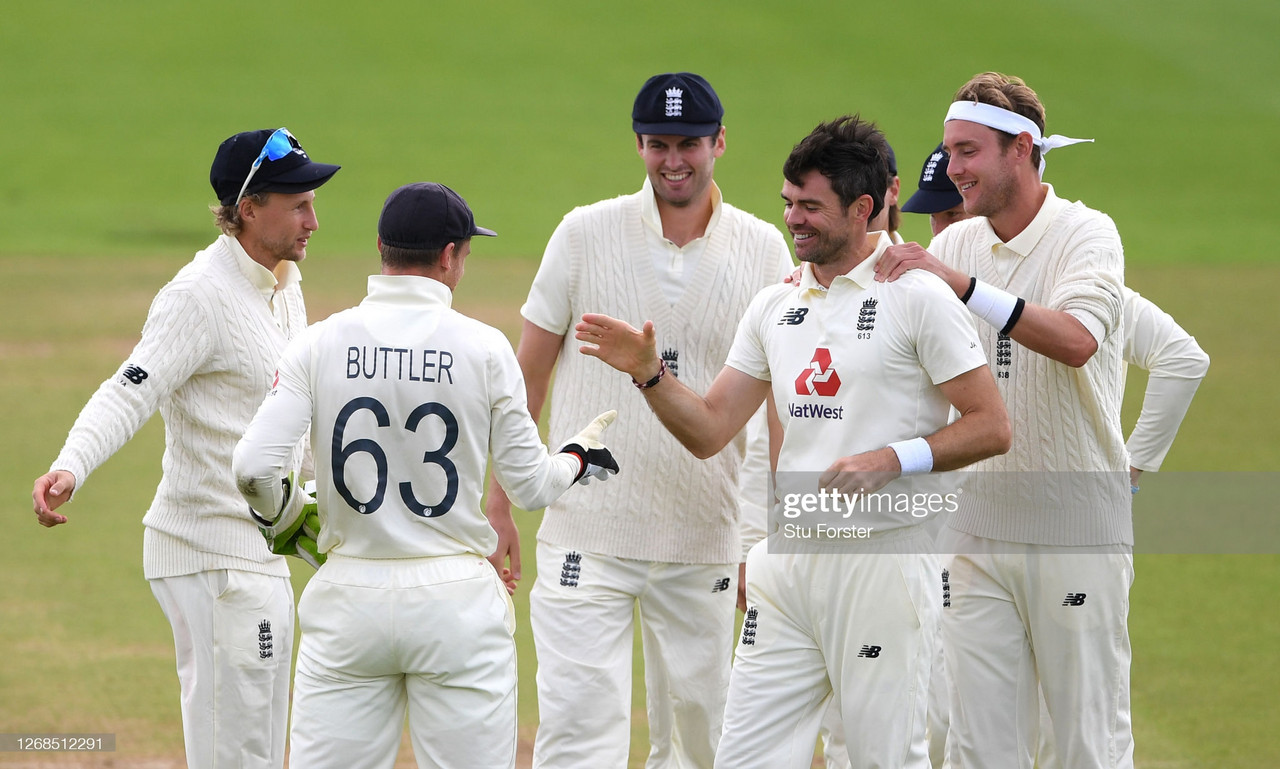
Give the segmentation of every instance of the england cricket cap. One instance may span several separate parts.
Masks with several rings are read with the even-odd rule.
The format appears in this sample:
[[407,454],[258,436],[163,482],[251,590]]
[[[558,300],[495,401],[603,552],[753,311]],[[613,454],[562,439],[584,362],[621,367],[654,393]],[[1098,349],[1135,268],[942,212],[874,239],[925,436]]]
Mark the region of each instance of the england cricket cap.
[[947,175],[949,157],[940,143],[928,157],[923,165],[917,190],[902,207],[903,212],[926,214],[943,212],[962,204],[963,199],[953,183]]
[[[326,182],[339,170],[340,166],[315,162],[311,160],[296,138],[284,131],[292,150],[277,159],[264,158],[244,192],[247,196],[262,192],[300,193],[318,188]],[[239,133],[227,139],[219,146],[211,167],[210,182],[221,204],[232,205],[259,155],[263,153],[267,141],[277,129],[262,129]]]
[[421,250],[439,249],[451,242],[460,242],[476,235],[497,236],[495,231],[475,225],[473,214],[465,200],[453,190],[440,183],[420,182],[403,186],[397,189],[386,199],[378,223],[378,235],[383,244],[394,247]]
[[724,112],[716,92],[704,78],[691,72],[658,74],[648,79],[636,97],[632,114],[634,132],[638,134],[672,135],[698,137],[716,135],[721,125]]

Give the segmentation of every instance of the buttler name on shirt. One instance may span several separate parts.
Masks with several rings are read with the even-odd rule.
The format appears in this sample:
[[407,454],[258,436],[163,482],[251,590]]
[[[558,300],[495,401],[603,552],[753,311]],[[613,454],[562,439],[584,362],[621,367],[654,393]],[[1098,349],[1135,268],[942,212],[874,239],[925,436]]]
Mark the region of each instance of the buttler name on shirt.
[[453,355],[447,350],[352,346],[348,348],[346,364],[346,378],[351,379],[393,379],[405,381],[436,382],[454,384],[452,369]]

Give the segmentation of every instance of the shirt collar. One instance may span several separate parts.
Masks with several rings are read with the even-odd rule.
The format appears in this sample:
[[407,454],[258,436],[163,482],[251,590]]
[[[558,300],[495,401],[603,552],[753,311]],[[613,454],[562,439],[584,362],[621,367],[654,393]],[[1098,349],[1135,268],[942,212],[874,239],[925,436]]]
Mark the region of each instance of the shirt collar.
[[374,303],[389,306],[447,310],[451,308],[452,292],[445,284],[432,278],[414,275],[370,275],[368,279],[368,294],[361,304]]
[[223,234],[220,239],[232,254],[238,268],[245,277],[268,301],[277,289],[283,290],[290,284],[301,281],[301,272],[294,261],[283,260],[278,264],[275,274],[249,256],[236,237]]
[[[846,274],[837,276],[832,282],[843,280],[851,281],[863,289],[869,288],[874,281],[875,267],[879,259],[887,248],[894,244],[888,233],[883,231],[868,233],[868,237],[877,237],[874,251],[867,257]],[[827,291],[817,280],[813,273],[813,265],[805,261],[802,265],[802,272],[799,284],[801,292],[812,290]]]
[[[656,198],[651,182],[646,175],[641,192],[641,210],[642,222],[661,237],[663,232],[661,217],[657,207]],[[711,182],[711,191],[712,213],[702,237],[708,237],[716,226],[720,219],[722,199],[722,194],[715,182]]]
[[1028,226],[1021,232],[1004,244],[1008,249],[1022,256],[1029,255],[1047,231],[1051,223],[1063,209],[1067,207],[1069,203],[1056,195],[1052,185],[1042,182],[1046,192],[1045,200],[1036,215]]

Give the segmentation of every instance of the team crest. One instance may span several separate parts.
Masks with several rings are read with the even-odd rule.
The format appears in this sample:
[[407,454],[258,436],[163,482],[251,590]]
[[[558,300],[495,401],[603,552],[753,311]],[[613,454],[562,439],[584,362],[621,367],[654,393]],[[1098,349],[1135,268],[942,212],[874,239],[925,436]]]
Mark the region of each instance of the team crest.
[[674,376],[678,377],[679,373],[678,368],[678,363],[679,351],[672,348],[667,348],[662,352],[661,357],[665,363],[668,371]]

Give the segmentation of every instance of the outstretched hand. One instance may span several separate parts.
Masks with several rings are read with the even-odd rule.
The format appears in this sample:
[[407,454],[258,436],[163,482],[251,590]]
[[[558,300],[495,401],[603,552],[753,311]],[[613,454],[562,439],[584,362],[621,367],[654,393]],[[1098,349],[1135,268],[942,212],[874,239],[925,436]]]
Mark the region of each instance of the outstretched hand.
[[646,321],[642,329],[638,330],[623,321],[602,314],[583,314],[581,321],[575,327],[575,339],[587,343],[579,348],[580,353],[596,358],[619,371],[628,374],[637,382],[645,382],[657,375],[661,365],[656,352],[656,333],[652,321]]

